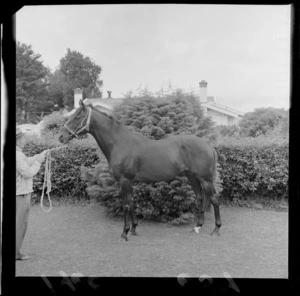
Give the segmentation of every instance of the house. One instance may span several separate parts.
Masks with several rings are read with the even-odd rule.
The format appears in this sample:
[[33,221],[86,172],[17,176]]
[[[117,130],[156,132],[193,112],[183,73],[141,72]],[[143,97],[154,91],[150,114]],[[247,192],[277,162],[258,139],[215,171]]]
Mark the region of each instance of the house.
[[[218,125],[224,125],[228,126],[232,125],[236,125],[243,116],[243,113],[239,111],[217,103],[214,97],[210,96],[207,96],[207,82],[202,80],[199,84],[200,88],[200,103],[204,111],[205,115],[210,116],[214,122]],[[120,104],[125,98],[112,98],[112,91],[107,91],[108,95],[107,98],[87,98],[82,101],[86,104],[92,104],[93,106],[97,106],[105,112],[111,113],[114,107]],[[79,107],[79,100],[82,99],[82,89],[78,88],[74,90],[74,109]],[[72,114],[75,110],[73,109],[68,115]]]
[[210,96],[207,96],[207,82],[202,80],[199,84],[200,88],[200,103],[203,109],[204,109],[204,113],[208,116],[211,116],[212,120],[218,125],[224,125],[229,126],[238,124],[239,120],[243,117],[243,113],[239,111],[217,103],[214,97]]

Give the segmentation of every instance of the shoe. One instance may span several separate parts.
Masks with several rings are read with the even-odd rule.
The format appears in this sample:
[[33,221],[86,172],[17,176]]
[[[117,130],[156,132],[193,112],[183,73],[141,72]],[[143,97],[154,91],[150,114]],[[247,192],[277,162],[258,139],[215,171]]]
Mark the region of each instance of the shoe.
[[19,261],[28,260],[31,258],[29,256],[22,254],[21,253],[20,257],[17,257],[16,260],[21,260]]

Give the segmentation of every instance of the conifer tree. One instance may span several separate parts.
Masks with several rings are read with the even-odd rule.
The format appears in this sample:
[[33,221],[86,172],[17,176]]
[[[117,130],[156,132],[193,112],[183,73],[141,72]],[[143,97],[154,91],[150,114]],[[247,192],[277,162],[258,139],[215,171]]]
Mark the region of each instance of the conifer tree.
[[193,93],[187,93],[179,89],[173,90],[166,94],[156,96],[147,90],[144,89],[136,95],[126,98],[121,105],[117,106],[114,110],[114,116],[124,125],[134,131],[140,132],[146,136],[153,139],[161,139],[166,137],[170,134],[178,135],[179,134],[193,134],[197,136],[210,138],[214,133],[214,124],[210,117],[205,116],[198,99]]

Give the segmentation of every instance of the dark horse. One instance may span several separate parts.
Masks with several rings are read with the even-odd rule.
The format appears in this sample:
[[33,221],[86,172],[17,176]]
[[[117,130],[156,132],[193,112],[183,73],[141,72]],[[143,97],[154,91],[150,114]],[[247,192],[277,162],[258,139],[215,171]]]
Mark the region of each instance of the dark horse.
[[96,109],[97,107],[87,106],[80,100],[80,106],[65,124],[59,139],[61,143],[67,143],[73,138],[89,133],[94,137],[106,158],[116,180],[120,182],[123,199],[124,229],[121,237],[127,241],[127,234],[130,228],[130,218],[132,223],[131,234],[136,234],[135,229],[138,223],[134,212],[132,195],[133,195],[132,182],[137,181],[149,183],[163,181],[172,181],[176,176],[183,175],[187,176],[195,193],[199,211],[197,225],[194,229],[197,233],[204,222],[204,213],[212,203],[214,208],[215,218],[215,227],[212,233],[219,235],[219,230],[221,223],[219,208],[219,203],[215,193],[214,183],[216,176],[216,172],[217,156],[215,150],[203,140],[193,135],[185,135],[171,136],[165,139],[159,140],[148,139],[141,134],[130,131],[120,124],[116,122],[113,117]]

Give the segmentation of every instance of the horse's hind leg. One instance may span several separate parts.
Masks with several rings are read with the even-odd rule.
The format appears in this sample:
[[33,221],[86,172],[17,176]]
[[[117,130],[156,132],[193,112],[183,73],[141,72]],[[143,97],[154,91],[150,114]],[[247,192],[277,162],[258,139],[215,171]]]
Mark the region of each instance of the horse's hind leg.
[[191,174],[188,174],[187,176],[189,180],[193,190],[195,192],[198,211],[197,223],[195,228],[193,230],[198,234],[200,229],[204,223],[204,204],[202,194],[201,186],[200,182],[196,177]]
[[[132,235],[136,235],[137,234],[136,231],[136,227],[138,224],[135,214],[133,202],[131,202],[130,205],[130,215],[132,223],[132,226],[130,232]],[[132,200],[132,197],[131,198]]]
[[121,185],[121,190],[123,198],[123,207],[124,223],[124,227],[123,232],[121,236],[121,238],[125,239],[125,241],[128,241],[127,234],[130,228],[130,213],[132,205],[132,197],[133,191],[132,186],[130,180],[123,178],[120,183]]
[[213,204],[215,216],[215,227],[212,233],[210,234],[212,235],[214,234],[219,235],[219,230],[221,226],[221,222],[219,206],[219,202],[218,198],[214,195],[211,199],[212,204]]
[[211,202],[214,208],[215,220],[215,227],[212,233],[210,234],[212,235],[214,234],[219,235],[219,230],[221,226],[221,222],[219,206],[219,201],[216,195],[215,196],[215,192],[216,194],[213,182],[206,181],[202,181],[201,183],[203,192],[204,199]]

